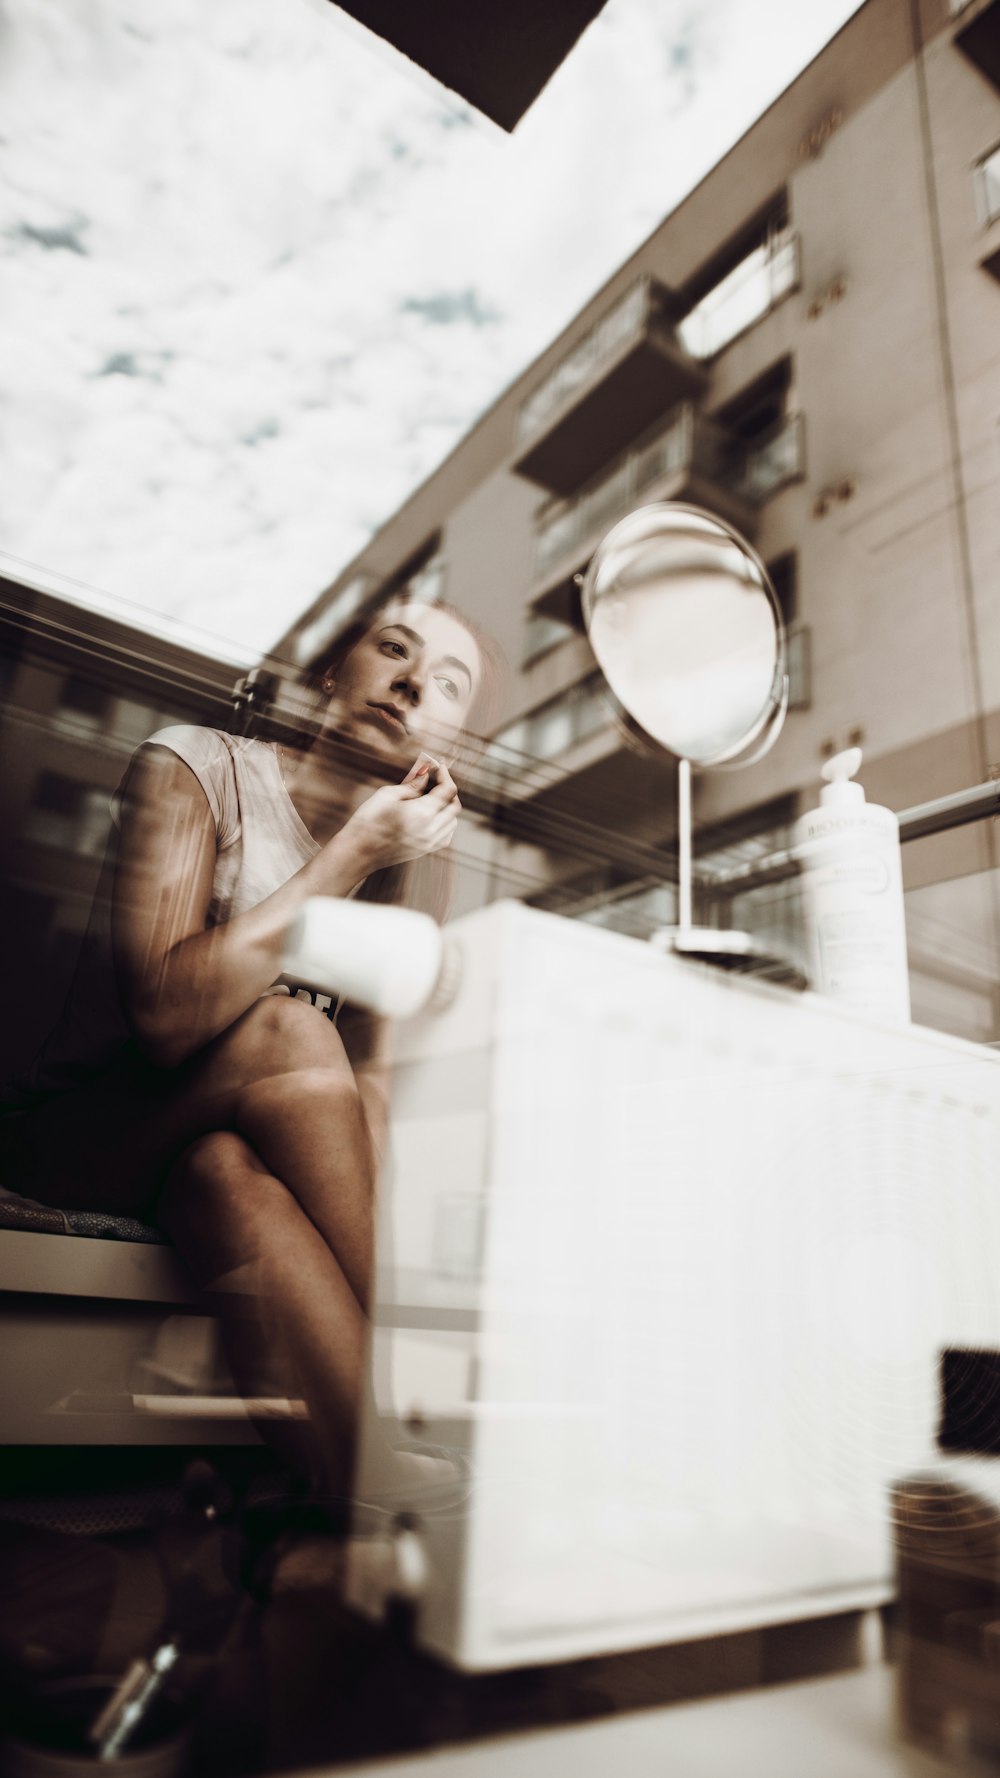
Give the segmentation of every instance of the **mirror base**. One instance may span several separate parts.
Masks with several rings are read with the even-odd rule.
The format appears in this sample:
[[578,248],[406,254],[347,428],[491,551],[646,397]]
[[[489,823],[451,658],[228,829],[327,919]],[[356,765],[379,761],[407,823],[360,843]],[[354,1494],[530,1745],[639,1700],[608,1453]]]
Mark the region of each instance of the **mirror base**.
[[801,967],[790,958],[767,950],[750,934],[742,931],[689,926],[660,928],[648,941],[658,949],[734,972],[752,975],[798,990],[805,990],[810,984]]

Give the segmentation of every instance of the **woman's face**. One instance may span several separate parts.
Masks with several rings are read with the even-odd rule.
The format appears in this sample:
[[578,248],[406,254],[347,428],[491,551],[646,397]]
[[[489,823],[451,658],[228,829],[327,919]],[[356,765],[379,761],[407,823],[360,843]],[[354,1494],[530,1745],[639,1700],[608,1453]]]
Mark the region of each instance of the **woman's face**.
[[336,673],[328,726],[405,772],[422,750],[438,756],[452,756],[482,672],[480,652],[468,629],[448,612],[429,606],[400,601],[378,613],[371,630],[356,644]]

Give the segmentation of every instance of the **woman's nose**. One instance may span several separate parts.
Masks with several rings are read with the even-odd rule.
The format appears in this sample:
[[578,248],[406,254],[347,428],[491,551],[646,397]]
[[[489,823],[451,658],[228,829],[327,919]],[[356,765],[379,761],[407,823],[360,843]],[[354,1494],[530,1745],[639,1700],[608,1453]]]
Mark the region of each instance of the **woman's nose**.
[[419,663],[409,662],[403,671],[396,676],[392,683],[392,689],[407,697],[414,704],[419,703],[422,693],[424,684],[423,671]]

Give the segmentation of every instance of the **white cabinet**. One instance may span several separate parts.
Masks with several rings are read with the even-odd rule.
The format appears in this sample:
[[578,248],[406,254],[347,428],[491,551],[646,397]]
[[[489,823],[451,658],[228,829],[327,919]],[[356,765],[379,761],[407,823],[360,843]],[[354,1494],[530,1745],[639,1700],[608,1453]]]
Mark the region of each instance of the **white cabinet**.
[[[461,986],[450,1008],[400,1027],[393,1104],[392,1165],[384,1189],[374,1367],[383,1415],[419,1416],[419,1440],[464,1450],[470,1484],[412,1504],[428,1556],[429,1580],[416,1616],[418,1640],[460,1666],[485,1669],[668,1641],[872,1604],[892,1594],[888,1486],[934,1459],[938,1354],[943,1345],[1000,1345],[1000,1056],[927,1030],[879,1028],[825,1002],[659,955],[636,941],[505,903],[460,920],[448,933],[461,958]],[[372,1414],[363,1440],[357,1494],[376,1497],[381,1482]]]

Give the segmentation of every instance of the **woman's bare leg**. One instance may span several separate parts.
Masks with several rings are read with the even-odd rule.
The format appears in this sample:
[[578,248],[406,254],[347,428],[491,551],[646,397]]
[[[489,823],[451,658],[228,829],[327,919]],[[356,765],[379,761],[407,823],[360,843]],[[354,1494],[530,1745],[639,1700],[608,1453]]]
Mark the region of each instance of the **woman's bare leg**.
[[364,1294],[370,1257],[375,1161],[351,1065],[335,1027],[312,1007],[277,995],[260,1000],[223,1035],[182,1068],[165,1074],[138,1059],[75,1092],[65,1094],[29,1113],[5,1134],[11,1144],[11,1167],[17,1187],[60,1207],[148,1213],[173,1161],[197,1139],[220,1131],[244,1134],[255,1148],[260,1141],[266,1166],[292,1190],[333,1248],[343,1243],[355,1292]]
[[[368,1434],[379,1441],[379,1485],[389,1500],[396,1490],[421,1490],[455,1482],[451,1464],[395,1448],[379,1425],[368,1351],[368,1321],[343,1273],[317,1229],[294,1198],[241,1137],[224,1132],[198,1140],[174,1165],[161,1197],[161,1219],[203,1290],[215,1291],[234,1375],[247,1397],[259,1394],[261,1352],[271,1375],[278,1368],[283,1389],[309,1405],[311,1447],[296,1456],[322,1488],[343,1499],[351,1493],[360,1410],[366,1404],[371,1415]],[[263,1436],[273,1435],[275,1422],[260,1422]]]
[[268,1324],[277,1330],[312,1409],[330,1483],[339,1488],[350,1460],[358,1401],[365,1380],[366,1320],[373,1251],[375,1160],[353,1072],[335,1027],[313,1008],[282,996],[261,1000],[189,1066],[165,1077],[140,1065],[32,1113],[31,1174],[20,1188],[62,1206],[147,1211],[158,1195],[162,1220],[197,1279],[206,1285],[237,1266],[248,1266]]
[[339,1494],[348,1492],[353,1464],[355,1430],[366,1365],[367,1322],[352,1289],[324,1239],[283,1184],[272,1175],[244,1139],[228,1132],[199,1139],[173,1166],[161,1196],[161,1220],[198,1283],[206,1291],[223,1284],[217,1299],[227,1337],[227,1348],[236,1378],[247,1395],[260,1394],[259,1355],[265,1351],[272,1376],[276,1369],[289,1396],[306,1399],[325,1486]]

